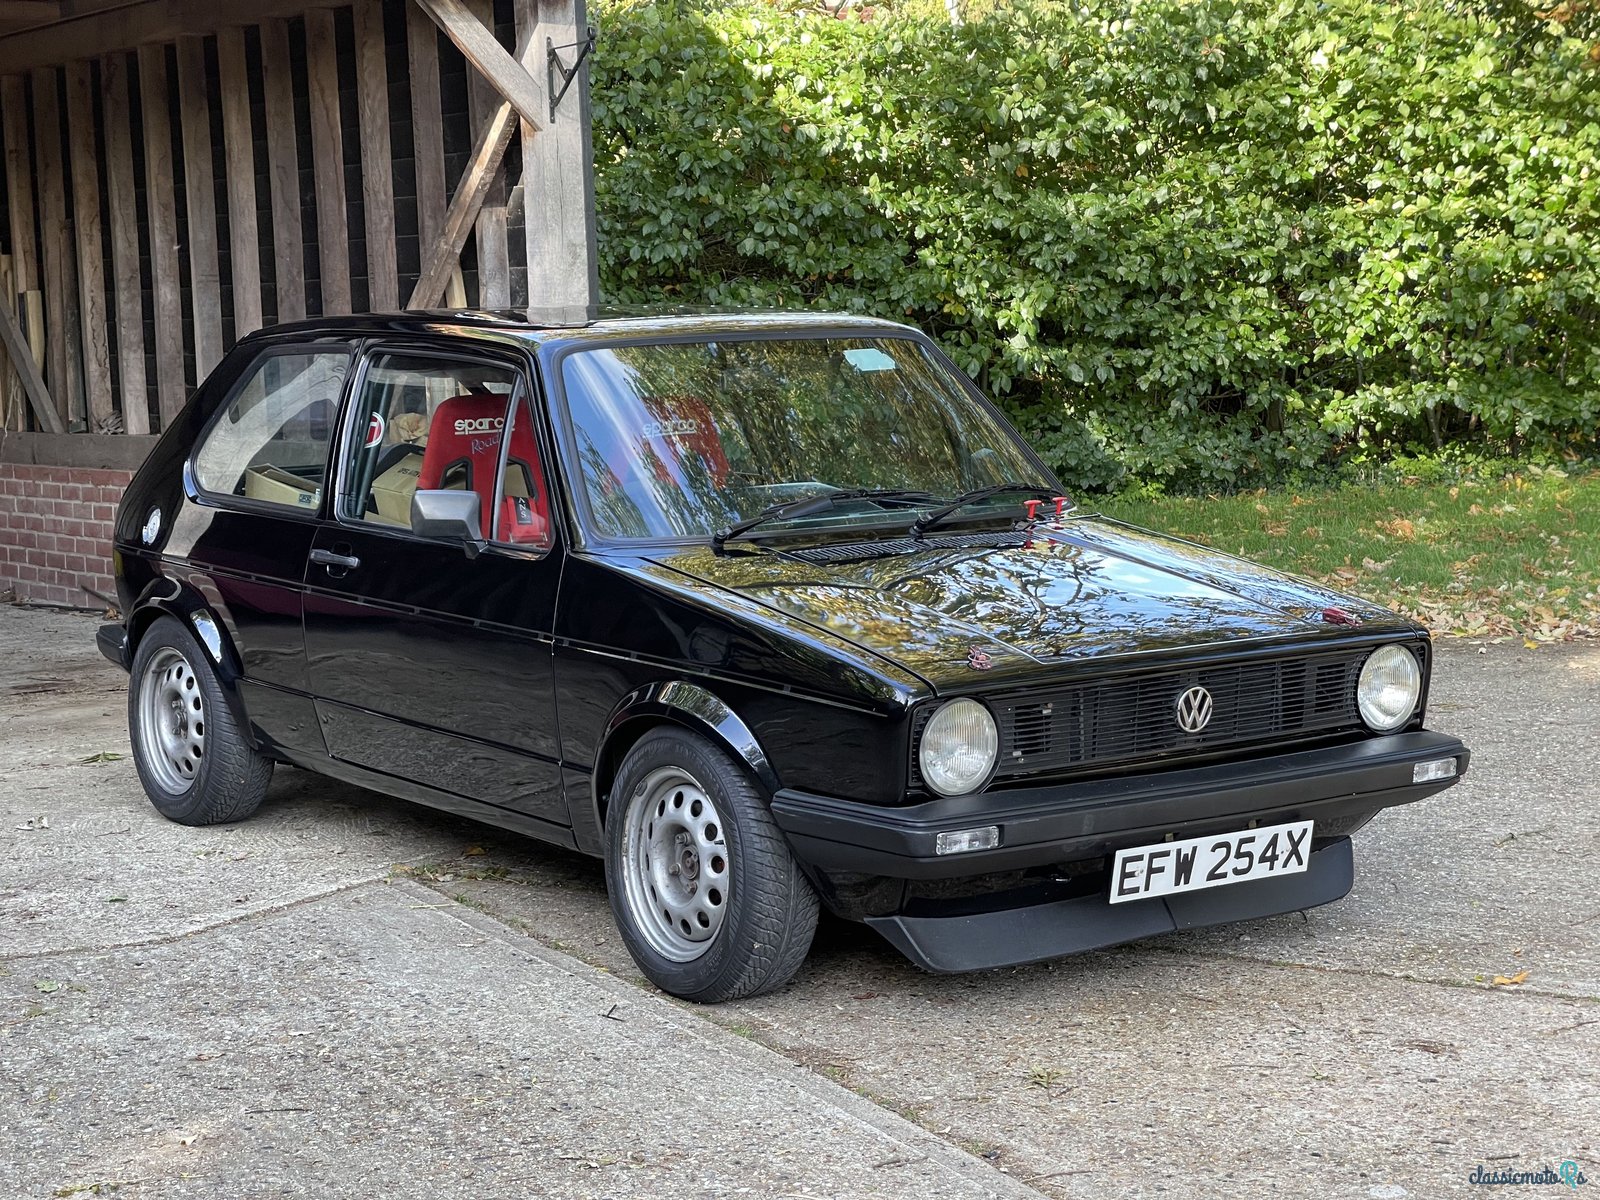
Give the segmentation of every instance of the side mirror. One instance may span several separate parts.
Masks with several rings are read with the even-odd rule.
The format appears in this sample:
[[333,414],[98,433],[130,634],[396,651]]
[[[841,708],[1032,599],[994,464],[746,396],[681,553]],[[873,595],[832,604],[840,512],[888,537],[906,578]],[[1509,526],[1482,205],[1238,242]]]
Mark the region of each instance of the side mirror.
[[481,500],[475,492],[458,490],[419,490],[412,495],[410,521],[412,532],[425,538],[463,543],[469,557],[475,557],[484,544],[481,526]]

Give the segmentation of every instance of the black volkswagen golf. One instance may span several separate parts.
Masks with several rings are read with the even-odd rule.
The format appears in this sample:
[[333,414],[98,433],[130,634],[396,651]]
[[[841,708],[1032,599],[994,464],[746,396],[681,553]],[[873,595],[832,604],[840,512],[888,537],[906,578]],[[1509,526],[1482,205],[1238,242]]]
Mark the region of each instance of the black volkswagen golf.
[[167,431],[125,495],[114,548],[124,623],[102,627],[101,648],[130,673],[129,728],[140,778],[159,812],[188,825],[239,821],[261,804],[276,762],[290,764],[601,856],[617,925],[644,974],[669,993],[710,1003],[780,987],[806,957],[820,907],[869,924],[925,969],[959,971],[1029,962],[1158,933],[1307,908],[1341,898],[1353,884],[1351,836],[1382,809],[1438,793],[1467,769],[1462,742],[1423,728],[1431,649],[1426,631],[1392,613],[1205,548],[1075,511],[1050,471],[926,336],[894,323],[831,315],[614,316],[563,323],[527,314],[454,312],[329,319],[255,333],[238,344]]

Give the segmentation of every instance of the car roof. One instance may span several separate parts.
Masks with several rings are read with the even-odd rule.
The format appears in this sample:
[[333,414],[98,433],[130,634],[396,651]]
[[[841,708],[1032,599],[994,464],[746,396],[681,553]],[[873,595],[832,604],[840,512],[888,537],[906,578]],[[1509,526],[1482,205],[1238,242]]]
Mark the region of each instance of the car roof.
[[521,335],[531,341],[607,339],[618,337],[701,335],[844,329],[864,335],[901,336],[916,330],[902,324],[860,315],[811,311],[643,306],[633,307],[614,306],[593,308],[512,309],[438,309],[328,316],[263,328],[251,336],[258,338],[314,334],[372,335],[446,332],[465,335],[477,330],[487,333]]

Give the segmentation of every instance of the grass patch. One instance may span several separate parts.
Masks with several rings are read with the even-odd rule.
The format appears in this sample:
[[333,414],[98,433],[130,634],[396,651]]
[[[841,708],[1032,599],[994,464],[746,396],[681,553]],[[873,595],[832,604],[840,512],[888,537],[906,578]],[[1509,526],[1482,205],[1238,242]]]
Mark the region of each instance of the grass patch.
[[1321,490],[1261,491],[1224,496],[1184,497],[1132,495],[1110,497],[1098,506],[1106,515],[1173,534],[1362,596],[1412,616],[1439,633],[1484,637],[1518,637],[1539,643],[1600,634],[1600,469],[1577,472],[1530,466],[1515,472],[1435,481],[1412,475]]

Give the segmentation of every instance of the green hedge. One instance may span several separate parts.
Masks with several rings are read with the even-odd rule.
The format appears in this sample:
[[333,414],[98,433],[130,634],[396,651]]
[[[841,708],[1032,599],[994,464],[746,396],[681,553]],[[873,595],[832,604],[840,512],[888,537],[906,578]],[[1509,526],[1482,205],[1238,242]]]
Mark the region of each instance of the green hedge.
[[869,19],[838,19],[751,3],[714,7],[672,1],[602,6],[593,91],[603,286],[609,300],[806,305],[870,312],[922,325],[1011,413],[1064,476],[1086,487],[1114,487],[1130,477],[1182,486],[1236,486],[1318,466],[1341,454],[1477,440],[1494,449],[1593,447],[1600,406],[1600,50],[1509,0],[1499,12],[1425,0],[1401,6],[1370,1],[1158,0],[1010,9],[960,27],[879,10]]

